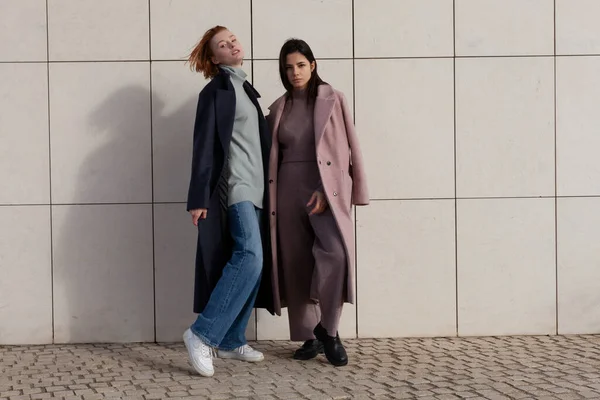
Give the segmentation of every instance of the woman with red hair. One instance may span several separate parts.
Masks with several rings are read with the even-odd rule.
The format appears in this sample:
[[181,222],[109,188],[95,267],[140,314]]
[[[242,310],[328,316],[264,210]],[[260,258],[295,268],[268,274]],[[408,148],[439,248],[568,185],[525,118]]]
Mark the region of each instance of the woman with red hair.
[[265,232],[267,215],[261,211],[268,207],[266,176],[271,141],[265,119],[257,100],[259,94],[246,79],[246,74],[242,69],[244,50],[236,36],[225,27],[217,26],[208,30],[192,52],[188,60],[192,69],[211,80],[199,94],[194,130],[192,167],[187,208],[198,231],[195,280],[194,311],[200,315],[183,336],[192,364],[199,375],[210,376],[214,375],[213,361],[214,349],[219,357],[254,362],[263,361],[264,355],[246,343],[245,332],[253,307],[272,309],[271,280],[261,286],[261,277],[270,278],[270,270],[264,271],[263,254],[270,237]]

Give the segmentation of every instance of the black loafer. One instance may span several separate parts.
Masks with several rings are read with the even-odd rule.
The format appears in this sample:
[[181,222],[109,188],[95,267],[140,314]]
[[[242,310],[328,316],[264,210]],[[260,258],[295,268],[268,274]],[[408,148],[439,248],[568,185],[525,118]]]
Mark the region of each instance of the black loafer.
[[319,354],[324,353],[324,347],[323,343],[316,339],[312,339],[306,341],[299,349],[294,352],[293,358],[297,360],[308,360],[314,358]]
[[327,359],[331,364],[337,367],[348,365],[348,359],[347,354],[338,334],[335,337],[329,336],[327,331],[322,326],[320,322],[315,328],[313,332],[318,340],[322,342],[324,346],[324,352]]

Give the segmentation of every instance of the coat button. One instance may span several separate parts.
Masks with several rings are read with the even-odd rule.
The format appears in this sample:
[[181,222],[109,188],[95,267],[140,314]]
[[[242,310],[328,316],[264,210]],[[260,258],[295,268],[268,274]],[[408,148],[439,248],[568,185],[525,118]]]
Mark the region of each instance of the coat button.
[[327,165],[330,166],[331,164],[331,162],[329,161],[327,161]]
[[270,178],[269,183],[273,183],[274,182],[272,178],[271,180]]
[[273,217],[275,214],[274,210],[271,214]]
[[333,196],[337,196],[338,194],[339,193],[335,192],[334,191]]

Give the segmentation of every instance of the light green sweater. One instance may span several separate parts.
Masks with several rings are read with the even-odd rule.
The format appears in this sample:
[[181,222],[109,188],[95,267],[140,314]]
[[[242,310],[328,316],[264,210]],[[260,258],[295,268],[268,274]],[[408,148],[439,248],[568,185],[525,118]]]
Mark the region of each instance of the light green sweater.
[[247,74],[240,68],[221,66],[222,69],[228,72],[235,91],[236,101],[235,117],[228,159],[228,170],[229,174],[227,178],[228,188],[228,206],[244,201],[250,201],[258,208],[263,208],[264,180],[263,163],[259,127],[258,112],[245,90],[243,85],[246,80]]

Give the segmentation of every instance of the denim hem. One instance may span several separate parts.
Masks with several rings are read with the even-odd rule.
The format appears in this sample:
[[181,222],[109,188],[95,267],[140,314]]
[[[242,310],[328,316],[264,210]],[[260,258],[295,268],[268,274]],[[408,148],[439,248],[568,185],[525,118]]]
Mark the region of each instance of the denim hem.
[[218,345],[213,342],[207,338],[202,334],[197,331],[192,325],[190,328],[190,329],[192,332],[194,334],[199,338],[207,345],[214,348],[218,348]]

